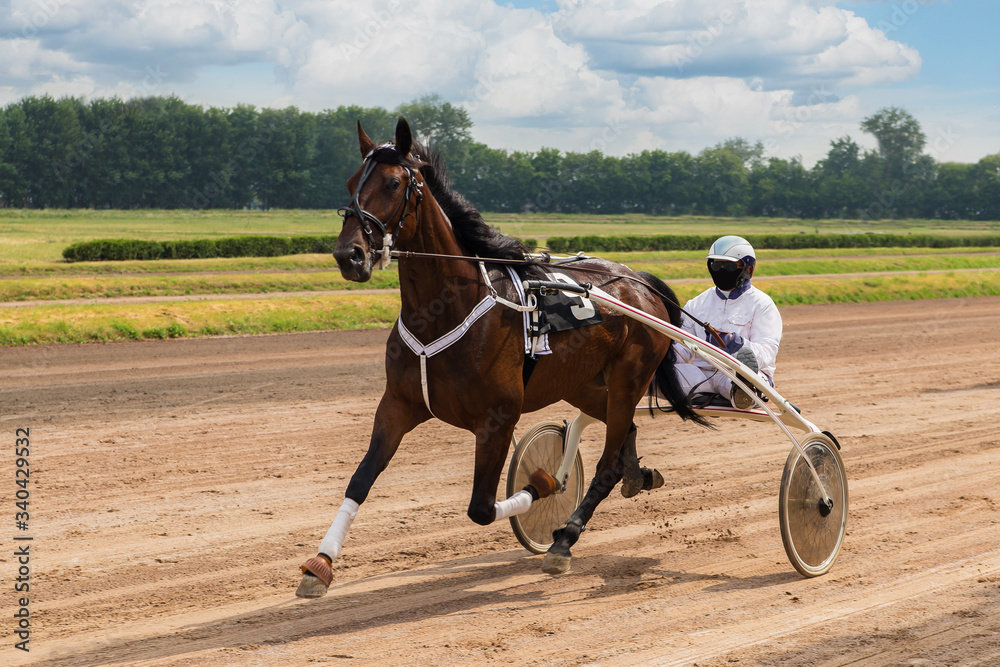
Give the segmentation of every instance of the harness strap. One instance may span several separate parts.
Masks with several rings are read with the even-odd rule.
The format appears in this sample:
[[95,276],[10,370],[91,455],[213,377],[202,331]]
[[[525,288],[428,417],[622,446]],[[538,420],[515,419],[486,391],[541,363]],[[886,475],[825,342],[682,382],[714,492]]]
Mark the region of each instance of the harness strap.
[[[604,275],[617,279],[624,279],[640,284],[658,296],[676,306],[683,313],[713,336],[723,348],[725,345],[718,331],[709,324],[703,322],[689,313],[677,302],[640,277],[614,273],[594,267],[584,266],[567,267],[577,271]],[[556,265],[571,263],[593,258],[584,255],[580,253],[573,257],[552,259],[548,252],[539,254],[525,254],[525,259],[521,260],[489,258],[490,263],[526,266],[531,264],[542,263],[549,263]],[[463,256],[393,250],[389,255],[398,258],[442,258],[463,261],[480,261],[478,257]]]
[[422,344],[405,326],[401,317],[396,321],[401,337],[406,345],[420,358],[421,386],[425,405],[432,415],[436,417],[431,408],[427,380],[426,360],[443,351],[460,340],[476,321],[488,312],[496,305],[497,301],[491,294],[481,300],[463,322],[452,330],[427,345]]
[[526,333],[525,344],[526,366],[525,386],[531,373],[528,369],[528,359],[531,363],[532,370],[539,354],[546,355],[551,353],[547,335],[542,333],[540,329],[540,310],[537,306],[537,293],[533,291],[527,294],[524,289],[523,283],[512,268],[508,267],[509,272],[519,299],[526,303],[535,303],[536,307],[532,311],[523,312],[524,326]]
[[484,263],[480,262],[480,269],[485,278],[489,292],[473,309],[463,322],[450,331],[425,346],[412,332],[405,327],[401,315],[397,320],[397,325],[400,336],[409,349],[420,358],[421,388],[425,405],[432,416],[436,417],[431,407],[429,395],[427,367],[427,359],[436,355],[458,342],[478,320],[496,305],[500,304],[522,312],[533,310],[536,306],[535,298],[529,299],[527,305],[516,304],[499,296],[489,279]]
[[[525,305],[518,304],[499,296],[488,275],[484,262],[480,261],[479,264],[480,271],[484,279],[485,284],[491,295],[498,303],[512,309],[522,313],[535,311],[537,302],[533,294],[527,301]],[[508,272],[513,283],[517,286],[522,282],[515,272],[508,266]]]

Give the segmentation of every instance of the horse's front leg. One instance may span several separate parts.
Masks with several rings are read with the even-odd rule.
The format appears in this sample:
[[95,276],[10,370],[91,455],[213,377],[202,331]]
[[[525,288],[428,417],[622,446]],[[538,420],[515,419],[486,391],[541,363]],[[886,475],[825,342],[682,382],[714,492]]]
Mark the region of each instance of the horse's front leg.
[[473,487],[467,515],[477,524],[484,525],[527,511],[535,500],[550,496],[557,489],[557,482],[548,471],[540,469],[531,474],[525,488],[503,501],[496,502],[497,490],[503,466],[508,454],[519,412],[511,408],[493,407],[471,429],[476,436],[476,449]]
[[471,426],[476,439],[474,479],[471,497],[467,512],[470,519],[481,526],[491,524],[497,517],[496,496],[503,465],[507,456],[519,412],[500,403],[490,409]]
[[376,412],[369,448],[352,477],[345,493],[345,499],[330,528],[321,542],[317,554],[301,566],[303,576],[296,593],[297,597],[313,598],[320,597],[326,593],[332,580],[332,563],[339,555],[348,530],[356,515],[360,506],[366,499],[379,474],[387,467],[404,435],[431,416],[421,404],[416,406],[396,400],[387,393],[382,399]]

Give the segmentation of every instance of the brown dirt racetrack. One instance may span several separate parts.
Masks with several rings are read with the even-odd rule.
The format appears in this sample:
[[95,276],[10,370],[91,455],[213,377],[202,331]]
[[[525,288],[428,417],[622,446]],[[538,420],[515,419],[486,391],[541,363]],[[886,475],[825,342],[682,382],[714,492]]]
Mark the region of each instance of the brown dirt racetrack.
[[[616,492],[602,505],[576,547],[571,571],[556,578],[540,573],[540,558],[521,549],[505,520],[483,529],[464,517],[471,484],[471,436],[435,421],[410,434],[356,519],[326,598],[295,599],[299,563],[313,554],[342,500],[346,483],[367,445],[372,415],[384,383],[381,357],[386,331],[377,331],[1,349],[0,406],[7,454],[0,494],[5,509],[0,663],[60,665],[438,665],[502,663],[524,665],[920,665],[1000,663],[1000,368],[1000,298],[782,308],[786,328],[778,369],[779,390],[841,441],[852,492],[848,535],[837,565],[823,578],[801,579],[785,559],[777,524],[777,487],[789,445],[774,425],[726,421],[714,432],[666,418],[639,423],[639,452],[667,478],[665,488],[626,501]],[[31,652],[14,650],[13,443],[16,427],[31,432]],[[585,468],[592,473],[603,432],[592,426],[582,442]],[[572,417],[568,405],[523,416],[518,434],[540,420]]]

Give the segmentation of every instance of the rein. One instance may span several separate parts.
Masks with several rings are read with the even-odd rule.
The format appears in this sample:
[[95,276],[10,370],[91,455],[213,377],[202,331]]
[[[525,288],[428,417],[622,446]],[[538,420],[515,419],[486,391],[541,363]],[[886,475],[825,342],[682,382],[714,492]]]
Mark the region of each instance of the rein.
[[[638,276],[616,274],[609,271],[593,267],[573,266],[572,270],[609,276],[613,278],[629,280],[643,286],[658,296],[676,307],[698,325],[704,328],[718,343],[723,348],[727,347],[720,332],[711,325],[693,316],[672,298]],[[389,254],[394,258],[423,258],[448,259],[495,264],[525,266],[549,263],[550,257],[549,253],[544,253],[533,255],[526,255],[527,259],[522,260],[504,259],[497,259],[405,251],[393,251]],[[565,263],[586,259],[582,256],[578,256]]]

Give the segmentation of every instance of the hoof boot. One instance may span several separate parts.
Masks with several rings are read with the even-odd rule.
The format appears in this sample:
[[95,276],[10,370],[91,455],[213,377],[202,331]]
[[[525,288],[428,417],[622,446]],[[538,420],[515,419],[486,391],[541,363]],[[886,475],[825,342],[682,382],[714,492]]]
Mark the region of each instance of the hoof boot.
[[300,568],[304,575],[296,592],[296,597],[311,598],[317,598],[325,595],[332,580],[332,573],[331,562],[320,554],[304,562]]
[[548,473],[544,469],[540,468],[529,476],[529,485],[533,487],[538,494],[539,500],[548,497],[554,493],[558,487],[557,481]]

